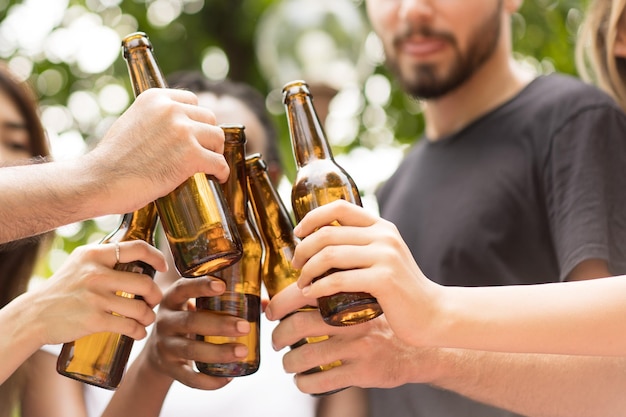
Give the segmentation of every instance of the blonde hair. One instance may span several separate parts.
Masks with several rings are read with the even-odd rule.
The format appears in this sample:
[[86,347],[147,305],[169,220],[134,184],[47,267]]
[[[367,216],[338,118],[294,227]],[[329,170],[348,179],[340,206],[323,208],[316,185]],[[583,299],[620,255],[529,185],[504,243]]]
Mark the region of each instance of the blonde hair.
[[626,6],[626,0],[594,0],[589,3],[586,17],[581,27],[576,50],[576,64],[581,77],[587,81],[593,82],[612,96],[622,108],[626,111],[626,59],[614,56],[614,49],[618,31],[618,25]]

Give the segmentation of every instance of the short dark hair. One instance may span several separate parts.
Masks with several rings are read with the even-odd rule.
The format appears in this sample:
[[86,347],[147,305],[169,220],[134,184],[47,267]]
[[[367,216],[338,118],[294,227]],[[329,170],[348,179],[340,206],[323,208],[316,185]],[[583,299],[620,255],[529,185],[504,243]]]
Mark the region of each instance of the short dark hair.
[[274,164],[282,168],[281,160],[278,148],[278,136],[276,128],[267,111],[263,95],[253,87],[245,83],[227,79],[216,81],[210,80],[198,71],[180,71],[170,74],[167,78],[170,87],[185,89],[197,93],[195,94],[206,92],[214,94],[219,97],[224,96],[236,98],[245,104],[259,120],[266,136],[266,148],[263,154],[263,158],[268,164]]

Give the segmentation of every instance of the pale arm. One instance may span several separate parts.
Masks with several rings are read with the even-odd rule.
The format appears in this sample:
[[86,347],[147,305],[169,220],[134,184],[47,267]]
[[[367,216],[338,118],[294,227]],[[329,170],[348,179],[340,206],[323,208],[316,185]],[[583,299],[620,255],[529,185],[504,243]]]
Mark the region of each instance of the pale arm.
[[197,172],[206,172],[223,181],[228,177],[228,167],[223,158],[223,132],[215,123],[215,117],[210,110],[197,106],[197,97],[189,91],[162,89],[152,89],[138,97],[128,110],[114,123],[95,149],[82,157],[69,161],[0,168],[0,243],[48,231],[62,225],[106,214],[120,214],[136,210],[159,197],[165,195]]
[[528,354],[515,354],[446,349],[435,349],[432,353],[434,362],[439,363],[436,379],[429,382],[436,386],[456,392],[469,398],[531,417],[619,417],[626,416],[626,399],[623,393],[623,388],[626,383],[626,358],[613,358]]
[[21,406],[21,417],[37,417],[41,416],[52,417],[87,417],[87,413],[83,393],[83,383],[62,376],[56,372],[57,356],[43,350],[39,350],[29,358],[26,364],[26,386],[22,393]]
[[[303,268],[298,284],[306,296],[315,298],[343,291],[365,291],[374,295],[381,304],[388,322],[398,337],[407,343],[417,346],[451,347],[498,351],[622,356],[626,351],[626,334],[622,318],[626,315],[626,276],[579,282],[490,287],[446,287],[433,283],[423,275],[396,229],[391,223],[371,215],[359,207],[343,202],[334,202],[310,212],[296,228],[296,233],[305,238],[297,247],[294,258],[294,266]],[[576,267],[571,278],[580,279],[610,276],[605,261],[587,260]],[[294,310],[295,297],[290,300],[284,297],[274,297],[265,313],[276,319]],[[312,279],[332,268],[341,270],[313,283]],[[336,219],[343,227],[323,227]]]
[[[499,353],[468,350],[433,348],[419,348],[402,343],[392,332],[383,316],[361,325],[338,328],[326,325],[317,312],[300,312],[282,320],[274,332],[273,341],[278,348],[286,347],[306,335],[330,334],[330,339],[318,343],[305,345],[287,352],[284,357],[285,371],[296,374],[295,381],[301,391],[310,393],[327,391],[347,386],[391,388],[408,383],[425,383],[456,392],[469,398],[531,417],[621,417],[626,415],[626,398],[623,394],[623,388],[626,384],[626,358]],[[343,360],[343,365],[320,373],[304,375],[303,370],[335,360]]]

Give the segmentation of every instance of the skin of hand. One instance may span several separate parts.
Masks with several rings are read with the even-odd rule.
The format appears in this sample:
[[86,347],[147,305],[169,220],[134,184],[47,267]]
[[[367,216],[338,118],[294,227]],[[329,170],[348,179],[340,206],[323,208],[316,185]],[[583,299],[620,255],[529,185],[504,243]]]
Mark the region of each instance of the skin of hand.
[[[4,366],[0,371],[0,381],[4,381],[19,365],[44,344],[56,344],[72,341],[87,335],[99,332],[110,332],[124,334],[135,339],[146,337],[145,327],[154,321],[156,315],[152,309],[162,298],[162,292],[149,276],[140,274],[115,270],[116,258],[114,246],[110,244],[82,246],[74,250],[62,267],[42,285],[17,297],[0,311],[0,329],[4,336],[0,343],[0,353],[6,352]],[[120,263],[126,263],[139,260],[151,265],[157,270],[164,272],[167,268],[163,253],[143,241],[120,242]],[[140,296],[144,299],[133,299],[115,295],[120,291]]]
[[216,361],[229,362],[247,354],[245,345],[232,344],[216,345],[195,340],[195,334],[208,334],[230,336],[242,336],[250,331],[249,323],[232,316],[217,315],[202,311],[196,311],[192,298],[204,296],[216,296],[224,293],[225,287],[224,282],[213,278],[201,277],[192,279],[181,278],[169,286],[158,309],[156,322],[144,348],[128,370],[124,382],[118,389],[101,417],[128,415],[139,417],[158,417],[165,398],[173,381],[177,380],[190,387],[208,390],[218,389],[230,382],[232,378],[213,377],[195,371],[192,362],[196,360],[208,362]]
[[[344,292],[369,292],[377,298],[392,329],[403,342],[417,346],[424,345],[423,336],[435,314],[440,287],[425,277],[420,270],[396,228],[393,224],[375,216],[358,206],[339,200],[311,211],[303,218],[294,231],[302,240],[296,248],[292,264],[302,270],[297,284],[307,298],[312,298]],[[294,305],[302,302],[297,297],[287,300],[286,294],[271,300],[265,313],[268,318],[277,319],[296,309]],[[340,270],[312,283],[312,281],[332,268]],[[341,227],[326,226],[334,222],[340,223]]]
[[[154,322],[155,314],[152,309],[160,302],[162,295],[158,287],[149,276],[135,273],[118,271],[113,269],[116,263],[114,245],[88,245],[77,248],[59,270],[42,286],[23,295],[31,301],[32,316],[36,317],[43,327],[41,344],[53,344],[71,341],[92,333],[105,331],[124,334],[135,339],[141,339],[146,336],[145,327]],[[168,267],[161,252],[145,242],[138,240],[120,243],[120,264],[139,260],[151,265],[160,272]],[[122,297],[115,294],[119,291],[142,296],[143,300]]]
[[[328,335],[329,339],[319,342],[307,344],[288,351],[283,357],[283,365],[286,372],[295,374],[295,383],[302,392],[309,393],[324,392],[349,386],[390,388],[399,386],[409,382],[426,382],[436,379],[436,361],[421,361],[428,355],[434,355],[436,350],[416,348],[403,343],[397,338],[383,316],[358,325],[343,327],[330,326],[325,323],[317,310],[297,312],[282,320],[273,332],[272,341],[275,350],[280,350],[293,344],[304,337]],[[335,361],[341,359],[342,365],[326,371],[307,375],[302,372],[314,367]],[[279,293],[275,297],[292,295],[298,298],[299,289],[293,284]]]
[[42,233],[63,225],[107,214],[131,212],[170,192],[196,173],[207,173],[222,182],[228,178],[229,168],[222,155],[224,138],[222,129],[215,125],[215,117],[211,111],[197,105],[197,97],[189,91],[156,88],[144,91],[116,121],[93,150],[80,158],[23,166],[6,166],[1,168],[0,187],[3,191],[3,203],[0,207],[0,243]]
[[[96,170],[95,174],[105,182],[105,190],[115,201],[115,212],[127,212],[140,208],[149,202],[167,194],[194,174],[202,172],[212,175],[222,182],[228,178],[229,168],[223,157],[224,136],[222,129],[217,126],[214,114],[207,108],[198,106],[197,96],[189,91],[153,88],[140,94],[126,112],[114,123],[95,149],[88,154],[90,166]],[[100,203],[108,199],[100,198]]]
[[145,356],[150,366],[173,379],[193,388],[209,390],[220,388],[231,380],[228,378],[212,377],[194,370],[192,362],[232,362],[247,355],[247,347],[241,344],[228,344],[218,345],[196,340],[196,334],[240,337],[250,332],[250,325],[244,320],[232,316],[215,314],[207,311],[196,311],[192,297],[215,296],[222,294],[225,289],[224,283],[218,279],[201,277],[193,279],[182,278],[172,284],[166,292],[158,310],[155,326],[141,354]]

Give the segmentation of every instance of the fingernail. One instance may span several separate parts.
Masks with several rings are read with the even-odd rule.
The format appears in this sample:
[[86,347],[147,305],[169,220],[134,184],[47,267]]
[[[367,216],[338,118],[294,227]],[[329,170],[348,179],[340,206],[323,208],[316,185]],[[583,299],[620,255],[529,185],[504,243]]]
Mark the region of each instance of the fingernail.
[[247,347],[242,345],[239,345],[234,348],[234,352],[235,356],[240,358],[245,357],[248,355],[248,349]]
[[269,306],[269,304],[265,309],[265,315],[268,320],[273,321],[273,314]]
[[310,292],[310,287],[312,286],[308,285],[304,287],[301,290],[303,295],[305,296],[309,294]]
[[221,292],[222,291],[225,289],[225,284],[223,281],[216,279],[212,279],[209,285],[212,290]]
[[237,331],[241,333],[246,334],[250,332],[250,325],[247,321],[243,320],[241,320],[236,322],[236,327]]
[[293,230],[294,234],[298,235],[300,231],[301,228],[299,224],[295,226]]

